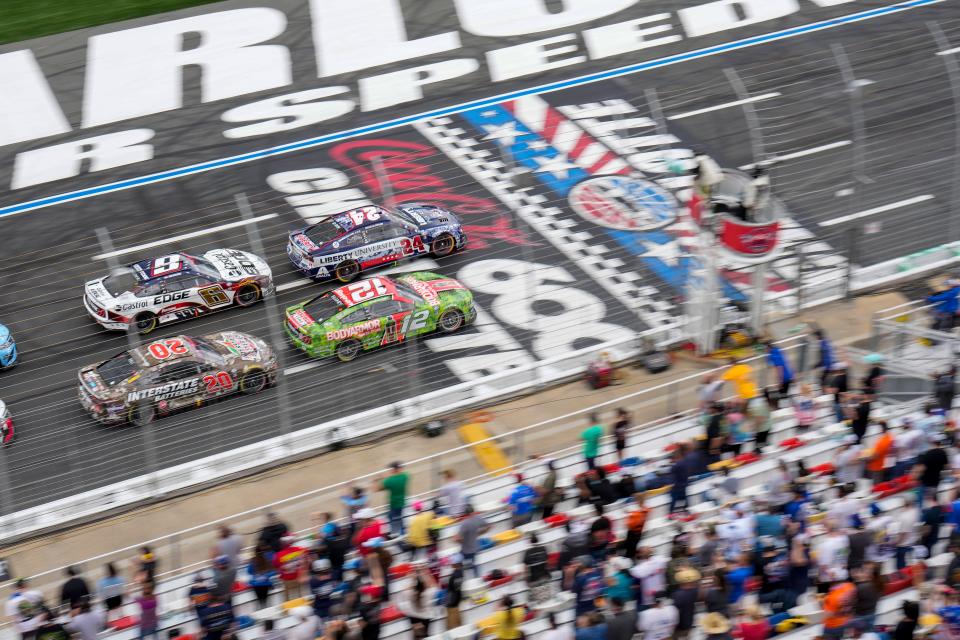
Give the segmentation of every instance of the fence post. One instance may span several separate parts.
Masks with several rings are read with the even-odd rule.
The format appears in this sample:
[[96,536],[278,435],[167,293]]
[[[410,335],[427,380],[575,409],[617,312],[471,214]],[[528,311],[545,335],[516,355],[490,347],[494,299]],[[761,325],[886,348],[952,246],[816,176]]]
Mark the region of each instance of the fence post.
[[796,258],[797,278],[796,313],[800,313],[804,305],[804,279],[805,257],[804,243],[799,243],[793,247]]
[[[278,419],[283,446],[288,452],[292,452],[290,406],[285,376],[285,362],[284,353],[287,343],[285,333],[280,325],[282,314],[277,303],[277,295],[264,296],[264,314],[269,328],[275,356],[278,362],[278,373],[276,383],[276,393],[278,414]],[[246,223],[246,227],[249,245],[255,254],[261,256],[266,255],[257,224],[253,220],[253,210],[245,194],[241,192],[235,195],[235,200],[242,218]]]
[[[954,106],[954,132],[955,136],[954,149],[954,176],[952,182],[952,192],[951,209],[956,208],[960,194],[960,64],[957,60],[956,53],[944,55],[941,53],[949,82]],[[927,23],[928,28],[940,51],[943,52],[952,49],[950,42],[938,23],[932,21]],[[947,229],[947,242],[957,241],[956,230],[955,214],[952,210],[948,216]]]
[[[138,427],[141,436],[146,470],[149,477],[154,497],[159,493],[158,462],[154,430],[150,424]],[[102,254],[111,272],[121,268],[117,258],[112,239],[106,227],[100,227],[96,231]],[[135,324],[130,326],[126,332],[127,341],[129,350],[133,350],[140,346],[139,334]]]

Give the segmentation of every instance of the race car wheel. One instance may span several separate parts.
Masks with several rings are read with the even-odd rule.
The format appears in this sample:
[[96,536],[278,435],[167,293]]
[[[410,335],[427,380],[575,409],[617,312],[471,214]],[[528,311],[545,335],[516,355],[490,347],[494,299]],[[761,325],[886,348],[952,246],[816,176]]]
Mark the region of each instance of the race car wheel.
[[358,356],[362,349],[361,343],[357,340],[352,339],[343,341],[336,347],[335,354],[338,359],[343,362],[348,362],[353,360]]
[[235,295],[235,302],[237,306],[244,307],[250,306],[256,302],[261,298],[261,292],[259,287],[255,284],[250,284],[242,285],[237,291]]
[[439,318],[438,324],[441,331],[445,333],[450,333],[462,328],[464,321],[464,316],[458,309],[451,309],[444,312]]
[[449,255],[455,250],[455,240],[450,234],[444,233],[435,238],[431,244],[431,252],[434,257],[444,257]]
[[267,381],[267,375],[261,370],[254,370],[248,372],[243,375],[240,381],[240,391],[245,394],[252,394],[260,392],[265,388]]
[[146,335],[156,329],[158,323],[157,316],[149,312],[145,312],[138,315],[134,320],[137,331],[142,335]]
[[156,416],[156,409],[152,403],[143,403],[132,406],[129,410],[128,417],[130,422],[136,426],[144,426],[153,421]]
[[335,270],[335,276],[340,282],[347,283],[353,281],[360,272],[360,266],[358,262],[351,260],[338,265]]

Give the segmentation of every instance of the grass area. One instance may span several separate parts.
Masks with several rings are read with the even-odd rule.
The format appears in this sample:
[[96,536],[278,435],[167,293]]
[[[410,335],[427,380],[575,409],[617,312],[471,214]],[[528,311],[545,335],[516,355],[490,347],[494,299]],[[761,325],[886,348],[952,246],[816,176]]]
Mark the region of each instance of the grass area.
[[166,12],[193,6],[212,3],[217,0],[0,0],[0,44],[4,44],[47,35]]

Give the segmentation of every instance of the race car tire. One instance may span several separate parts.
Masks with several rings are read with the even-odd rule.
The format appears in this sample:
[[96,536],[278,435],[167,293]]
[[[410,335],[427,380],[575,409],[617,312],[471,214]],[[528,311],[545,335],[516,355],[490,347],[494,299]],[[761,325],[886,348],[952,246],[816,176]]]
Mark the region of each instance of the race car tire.
[[151,403],[142,403],[131,406],[128,412],[128,416],[129,422],[136,426],[144,426],[152,422],[156,416],[156,407]]
[[354,260],[350,260],[339,264],[335,269],[334,274],[337,280],[344,283],[348,283],[354,280],[360,272],[360,264]]
[[141,335],[145,335],[155,330],[158,324],[158,320],[155,314],[148,312],[144,312],[138,315],[137,315],[134,321],[137,330]]
[[237,290],[234,299],[237,306],[242,307],[249,307],[261,299],[261,291],[258,285],[251,283],[242,286]]
[[438,320],[438,326],[441,332],[446,333],[451,333],[456,331],[462,327],[464,323],[464,316],[462,312],[456,309],[448,309],[441,314]]
[[431,254],[435,257],[444,257],[452,254],[455,248],[456,244],[455,240],[451,234],[443,233],[435,238],[431,244]]
[[348,362],[354,360],[360,353],[362,349],[362,345],[359,340],[352,339],[346,340],[338,344],[335,350],[336,357],[342,362]]
[[239,387],[242,394],[254,394],[260,392],[266,387],[267,381],[267,376],[265,372],[259,369],[246,372],[241,378]]

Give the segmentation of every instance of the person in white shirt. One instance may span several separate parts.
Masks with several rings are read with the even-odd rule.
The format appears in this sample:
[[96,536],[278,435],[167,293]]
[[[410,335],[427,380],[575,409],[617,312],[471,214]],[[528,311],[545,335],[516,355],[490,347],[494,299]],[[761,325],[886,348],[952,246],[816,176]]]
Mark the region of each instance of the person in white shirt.
[[638,618],[637,625],[638,631],[643,634],[643,640],[668,640],[672,638],[678,621],[678,611],[672,603],[664,604],[666,597],[664,592],[655,593],[653,606],[643,611]]
[[895,550],[896,560],[896,567],[899,571],[907,565],[907,555],[919,541],[920,511],[914,500],[907,498],[903,507],[895,511],[896,521],[891,528],[896,532],[896,546]]
[[913,467],[920,453],[929,448],[929,443],[925,432],[908,420],[903,423],[901,432],[895,436],[894,445],[897,461],[895,472],[895,478],[907,474]]
[[842,484],[838,486],[839,496],[830,506],[828,512],[827,519],[832,521],[837,527],[842,529],[853,527],[853,518],[861,509],[861,501],[851,496],[853,490],[848,485]]
[[842,533],[834,522],[827,518],[825,522],[827,533],[814,544],[812,550],[817,570],[818,592],[825,593],[833,583],[843,581],[848,578],[847,562],[849,555],[849,541],[847,536]]
[[654,603],[654,596],[665,588],[665,574],[668,558],[661,556],[653,556],[650,547],[642,547],[637,551],[638,561],[630,570],[630,574],[641,582],[642,596],[641,604],[650,605]]
[[436,604],[438,586],[426,564],[422,563],[417,566],[413,585],[407,588],[398,601],[397,608],[409,619],[413,638],[418,639],[425,638],[430,635],[430,627],[432,620],[439,616]]
[[320,630],[320,620],[314,613],[313,608],[309,606],[300,606],[291,610],[291,614],[296,618],[297,624],[288,631],[287,636],[288,640],[314,640]]
[[30,637],[36,630],[39,624],[38,615],[39,611],[38,607],[43,601],[43,595],[38,591],[29,589],[29,585],[27,579],[18,579],[15,584],[14,589],[6,602],[5,611],[7,619],[15,623],[22,637]]
[[442,472],[444,483],[440,489],[439,494],[447,514],[453,517],[458,517],[462,515],[466,500],[462,483],[456,479],[455,471],[451,469],[447,469]]
[[843,484],[853,484],[863,477],[863,461],[861,458],[862,450],[861,446],[857,444],[857,436],[853,434],[848,434],[844,439],[843,444],[839,452],[837,453],[834,465],[836,470],[836,478],[838,483]]

